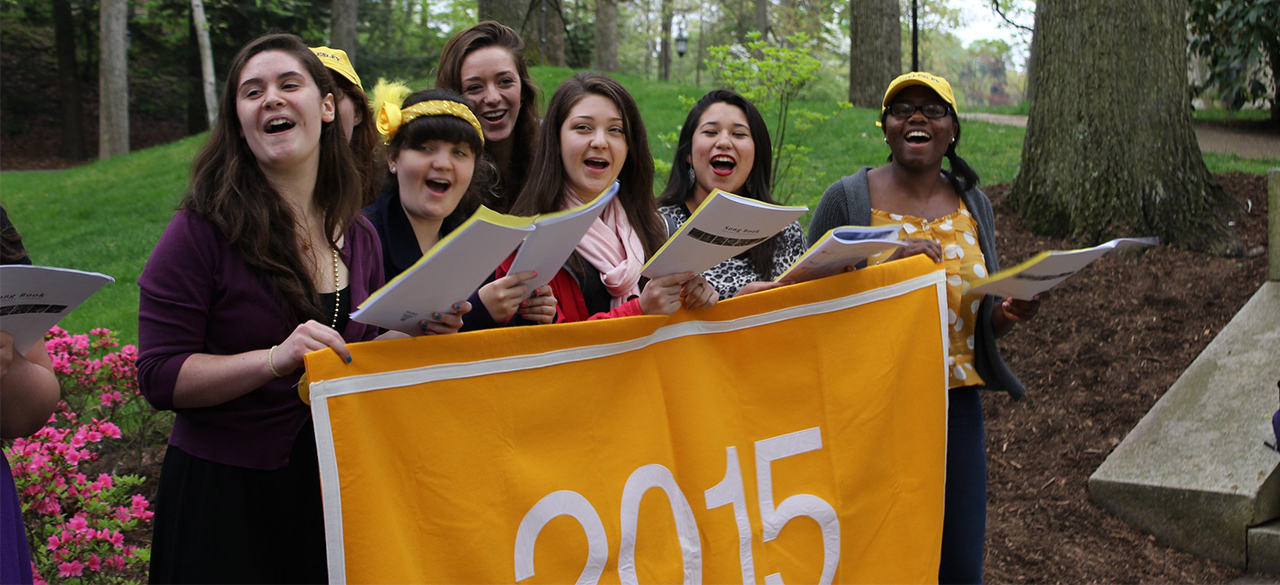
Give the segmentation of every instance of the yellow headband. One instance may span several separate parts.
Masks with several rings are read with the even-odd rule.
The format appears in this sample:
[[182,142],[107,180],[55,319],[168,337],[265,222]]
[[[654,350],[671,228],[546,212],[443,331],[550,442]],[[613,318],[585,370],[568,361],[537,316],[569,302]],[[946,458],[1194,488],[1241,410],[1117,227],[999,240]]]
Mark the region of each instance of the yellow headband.
[[485,140],[482,128],[474,114],[465,104],[450,100],[433,100],[417,103],[407,108],[401,109],[400,105],[411,94],[411,90],[402,82],[379,79],[372,92],[371,97],[372,108],[376,117],[375,126],[382,136],[384,144],[388,144],[402,126],[421,116],[450,115],[468,122],[476,131],[482,146]]

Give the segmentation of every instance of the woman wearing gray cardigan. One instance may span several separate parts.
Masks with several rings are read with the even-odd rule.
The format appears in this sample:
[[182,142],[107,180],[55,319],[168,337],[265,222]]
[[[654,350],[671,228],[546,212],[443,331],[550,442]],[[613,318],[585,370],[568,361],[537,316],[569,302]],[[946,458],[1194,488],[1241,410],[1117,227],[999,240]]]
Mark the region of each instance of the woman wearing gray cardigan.
[[[976,186],[979,177],[955,152],[961,135],[952,89],[945,79],[918,71],[895,78],[886,92],[879,123],[891,152],[888,164],[877,168],[867,167],[834,183],[826,190],[810,223],[810,245],[829,230],[844,225],[901,226],[899,234],[908,244],[891,253],[869,259],[869,265],[922,253],[946,267],[950,350],[947,358],[949,395],[944,525],[939,583],[981,583],[986,506],[986,459],[982,409],[978,389],[1003,389],[1018,400],[1026,390],[1005,364],[995,343],[996,338],[1008,332],[1015,323],[1031,319],[1039,309],[1040,297],[1027,301],[964,293],[964,285],[999,270],[995,245],[995,224],[990,202]],[[951,171],[942,169],[943,157],[949,160]]]

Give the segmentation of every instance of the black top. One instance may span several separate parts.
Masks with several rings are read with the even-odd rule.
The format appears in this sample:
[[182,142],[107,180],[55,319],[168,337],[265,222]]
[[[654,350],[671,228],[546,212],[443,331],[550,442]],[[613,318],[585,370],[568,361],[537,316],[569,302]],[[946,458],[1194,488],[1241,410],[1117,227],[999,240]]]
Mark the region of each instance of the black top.
[[[382,249],[385,282],[389,282],[409,268],[423,256],[411,223],[404,210],[398,194],[389,190],[384,190],[373,204],[363,208],[362,212],[375,227]],[[494,280],[496,276],[492,273],[480,284],[467,300],[472,304],[472,311],[463,316],[462,331],[491,328],[497,326],[478,296],[478,289]],[[446,219],[441,226],[439,237],[444,238],[462,224]]]

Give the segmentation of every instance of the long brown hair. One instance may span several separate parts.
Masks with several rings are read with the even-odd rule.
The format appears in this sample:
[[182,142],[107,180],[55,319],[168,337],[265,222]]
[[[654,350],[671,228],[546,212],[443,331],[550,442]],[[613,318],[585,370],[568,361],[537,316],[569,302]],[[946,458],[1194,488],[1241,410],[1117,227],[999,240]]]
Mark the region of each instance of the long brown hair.
[[598,95],[609,99],[618,107],[623,119],[623,131],[628,143],[628,152],[618,178],[620,188],[617,197],[625,210],[629,221],[643,244],[646,258],[650,257],[665,241],[665,225],[658,215],[653,193],[654,165],[648,144],[646,131],[635,101],[623,86],[607,75],[596,73],[578,73],[564,82],[556,91],[548,105],[546,117],[539,134],[538,147],[524,188],[511,210],[511,214],[526,216],[558,211],[562,208],[566,185],[566,175],[561,153],[560,131],[572,107],[588,95]]
[[[710,106],[719,103],[726,103],[741,110],[748,123],[754,146],[754,154],[752,170],[741,189],[735,194],[768,203],[775,203],[771,196],[772,176],[772,152],[769,131],[761,114],[751,102],[741,95],[729,90],[717,89],[709,92],[700,99],[689,112],[680,133],[672,164],[672,170],[664,191],[659,195],[658,204],[662,206],[681,205],[695,193],[696,183],[690,177],[692,166],[690,160],[692,152],[692,141],[702,116]],[[780,233],[738,255],[750,262],[755,272],[768,280],[774,277],[774,254],[782,238]]]
[[373,113],[371,112],[368,98],[362,89],[341,75],[330,74],[336,85],[341,91],[340,99],[351,99],[356,110],[362,116],[361,122],[353,127],[350,145],[357,167],[361,174],[362,192],[361,206],[372,204],[378,198],[381,175],[382,161],[380,154],[381,141],[375,126]]
[[[297,36],[285,34],[271,34],[253,40],[239,51],[229,69],[220,102],[217,120],[209,138],[193,162],[189,189],[179,206],[205,219],[217,227],[240,257],[265,281],[271,285],[284,311],[282,325],[291,328],[291,323],[321,316],[318,294],[311,280],[308,265],[298,248],[297,221],[291,208],[268,181],[255,156],[242,137],[236,105],[238,84],[243,69],[252,57],[267,51],[279,51],[291,56],[303,65],[322,97],[335,91],[326,68]],[[337,249],[337,234],[344,234],[356,218],[360,207],[360,175],[341,127],[335,118],[334,122],[323,123],[320,138],[320,158],[314,194],[315,202],[322,211],[326,239]]]
[[8,218],[6,209],[0,204],[0,264],[26,264],[31,262],[23,245],[21,235]]
[[486,205],[500,211],[508,210],[523,186],[531,166],[541,119],[537,109],[539,90],[532,80],[523,54],[524,44],[518,33],[509,27],[494,21],[485,21],[455,34],[445,45],[437,72],[436,87],[448,89],[463,94],[461,70],[465,58],[474,51],[491,46],[502,47],[511,53],[521,85],[521,102],[515,127],[511,137],[513,141],[509,166],[505,169],[500,169],[501,175],[497,188],[505,201],[485,201]]

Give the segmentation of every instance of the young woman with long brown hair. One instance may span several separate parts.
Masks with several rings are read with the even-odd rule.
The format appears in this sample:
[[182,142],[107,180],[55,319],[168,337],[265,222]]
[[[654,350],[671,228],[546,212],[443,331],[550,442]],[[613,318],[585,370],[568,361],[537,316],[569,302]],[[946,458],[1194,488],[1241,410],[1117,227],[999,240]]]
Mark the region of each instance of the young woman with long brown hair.
[[463,96],[479,118],[485,137],[485,150],[497,166],[499,177],[496,187],[486,194],[483,205],[506,214],[523,187],[530,168],[540,123],[537,107],[538,89],[533,83],[523,56],[524,42],[513,29],[497,22],[485,21],[455,34],[444,46],[437,74],[436,86],[456,91]]
[[189,189],[140,276],[138,377],[141,391],[154,407],[176,412],[158,488],[151,562],[152,582],[322,582],[327,573],[317,454],[310,411],[296,392],[305,353],[328,348],[350,362],[346,343],[374,339],[377,328],[349,320],[349,311],[383,284],[380,253],[374,229],[359,215],[361,178],[342,130],[331,79],[318,58],[296,36],[279,34],[256,38],[240,50],[229,69],[214,129],[193,164]]
[[713,305],[719,297],[705,279],[692,273],[677,273],[641,283],[640,268],[665,240],[666,228],[658,215],[652,193],[654,170],[645,128],[634,99],[618,82],[603,74],[580,73],[563,82],[549,102],[531,172],[511,213],[528,216],[564,210],[592,201],[618,180],[620,190],[578,245],[573,255],[549,284],[559,303],[559,321],[572,321],[644,314],[671,314],[682,306],[699,309]]

